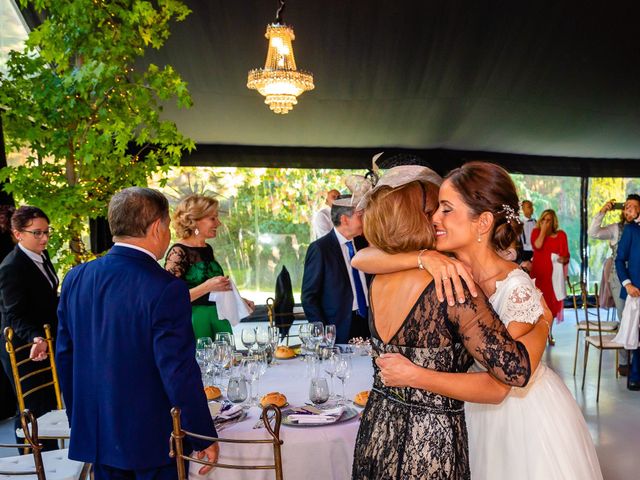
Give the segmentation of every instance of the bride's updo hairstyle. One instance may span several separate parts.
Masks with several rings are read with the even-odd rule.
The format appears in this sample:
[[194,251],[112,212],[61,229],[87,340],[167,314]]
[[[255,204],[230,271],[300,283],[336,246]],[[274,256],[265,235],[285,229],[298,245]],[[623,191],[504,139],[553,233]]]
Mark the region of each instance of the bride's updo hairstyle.
[[363,233],[370,244],[387,253],[396,253],[413,251],[427,248],[432,250],[435,245],[435,232],[432,222],[432,216],[438,206],[438,193],[439,187],[429,182],[413,181],[398,187],[382,186],[373,193],[369,199],[364,212],[363,225]]
[[474,161],[467,163],[462,166],[451,171],[445,178],[450,181],[455,190],[460,194],[475,219],[484,212],[490,212],[494,218],[491,241],[496,251],[504,251],[518,241],[522,231],[522,225],[519,219],[519,202],[515,186],[509,174],[501,167],[491,163]]

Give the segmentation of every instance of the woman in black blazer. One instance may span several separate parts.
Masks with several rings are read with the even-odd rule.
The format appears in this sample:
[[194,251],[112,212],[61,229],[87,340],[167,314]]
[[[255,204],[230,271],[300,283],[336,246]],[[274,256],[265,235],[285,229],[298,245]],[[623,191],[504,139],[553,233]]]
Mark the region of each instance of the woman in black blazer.
[[[44,325],[49,324],[54,334],[57,328],[58,279],[46,249],[51,231],[47,215],[38,207],[24,206],[16,210],[11,219],[13,233],[18,242],[15,248],[5,258],[0,266],[0,311],[2,315],[2,333],[7,325],[15,331],[13,341],[15,348],[33,341],[37,344],[22,357],[18,354],[18,361],[24,359],[28,353],[33,362],[28,362],[20,367],[20,375],[43,368],[37,362],[47,358],[47,345],[44,341]],[[33,412],[37,417],[56,407],[56,399],[53,387],[38,391],[25,398],[25,406]],[[49,380],[44,373],[33,377],[23,383],[23,392]],[[8,354],[4,348],[0,348],[0,356],[4,369],[13,384],[13,378]],[[56,448],[56,442],[47,442],[51,448]],[[28,384],[33,380],[33,386]],[[2,343],[4,347],[4,334]]]

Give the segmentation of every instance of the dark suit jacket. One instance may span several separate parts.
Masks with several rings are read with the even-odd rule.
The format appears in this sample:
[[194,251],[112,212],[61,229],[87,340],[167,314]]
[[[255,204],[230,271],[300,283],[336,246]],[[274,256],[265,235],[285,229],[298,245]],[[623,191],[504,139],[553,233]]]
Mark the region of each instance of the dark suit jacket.
[[[157,468],[169,464],[168,445],[172,424],[170,410],[174,405],[181,408],[184,429],[204,435],[215,436],[215,431],[204,392],[199,369],[195,359],[195,340],[191,322],[191,307],[186,283],[167,272],[146,253],[126,247],[114,246],[106,256],[74,268],[67,275],[63,284],[58,314],[60,319],[56,359],[72,433],[69,458],[130,470]],[[211,442],[193,441],[194,447],[201,450]]]
[[[331,230],[328,234],[311,243],[306,254],[301,297],[303,308],[307,317],[310,322],[319,321],[325,324],[336,324],[336,343],[347,343],[352,319],[353,295],[350,280],[351,272],[348,271],[335,231]],[[354,243],[357,250],[367,247],[367,241],[362,237],[355,237]]]
[[[621,238],[618,243],[617,252],[615,263],[616,267],[616,271],[621,282],[629,279],[634,286],[640,288],[640,225],[634,222],[626,225]],[[627,294],[626,290],[623,286],[620,297],[626,300]]]
[[[0,358],[9,381],[13,385],[9,356],[4,345],[4,328],[10,326],[15,333],[13,342],[15,349],[32,341],[34,337],[45,337],[44,324],[50,324],[52,335],[56,336],[58,296],[45,276],[31,259],[17,246],[7,255],[0,266],[0,302],[1,322],[0,337],[2,341],[0,347]],[[25,404],[37,417],[57,407],[54,388],[46,388],[25,398]],[[22,382],[23,392],[52,380],[49,372],[32,376]],[[27,362],[19,367],[20,374],[24,375],[47,366],[37,362]],[[28,349],[17,354],[17,361],[28,359]],[[50,258],[45,250],[45,257]]]
[[[43,325],[50,324],[54,336],[57,326],[57,317],[56,313],[58,301],[57,293],[51,286],[48,280],[35,264],[19,247],[15,246],[12,252],[7,255],[0,266],[0,291],[2,318],[2,332],[6,326],[12,327],[16,335],[15,345],[19,346],[32,341],[35,336],[45,337]],[[45,255],[48,259],[48,254],[45,250]]]

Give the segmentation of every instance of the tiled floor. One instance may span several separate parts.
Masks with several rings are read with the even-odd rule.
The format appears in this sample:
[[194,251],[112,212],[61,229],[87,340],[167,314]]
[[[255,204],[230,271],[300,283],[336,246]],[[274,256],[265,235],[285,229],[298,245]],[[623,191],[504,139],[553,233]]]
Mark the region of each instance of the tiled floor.
[[[603,359],[600,402],[596,404],[597,356],[592,348],[584,392],[581,389],[582,369],[582,344],[579,353],[579,367],[576,377],[572,376],[573,358],[575,343],[575,329],[574,314],[572,310],[565,311],[567,321],[554,327],[556,346],[547,348],[546,361],[563,379],[582,409],[595,443],[605,480],[632,480],[640,477],[640,456],[637,449],[640,444],[640,392],[633,392],[626,389],[626,379],[622,377],[616,379],[614,372],[614,352],[605,352]],[[6,421],[0,423],[0,443],[13,441],[11,436],[12,422]],[[0,455],[8,456],[4,451],[0,451]]]

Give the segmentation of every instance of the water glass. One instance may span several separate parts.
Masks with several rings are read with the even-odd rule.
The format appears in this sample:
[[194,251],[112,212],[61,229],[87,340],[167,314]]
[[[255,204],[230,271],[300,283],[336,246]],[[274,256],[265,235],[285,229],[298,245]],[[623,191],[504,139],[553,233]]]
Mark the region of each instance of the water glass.
[[196,349],[199,350],[207,349],[212,347],[213,345],[213,340],[209,337],[201,337],[197,339],[196,344]]
[[211,351],[211,362],[215,368],[214,375],[214,385],[216,382],[216,374],[225,366],[232,360],[233,351],[231,346],[225,342],[221,341],[216,341],[218,342],[214,342],[213,347]]
[[329,397],[329,389],[327,379],[323,377],[316,377],[311,379],[310,383],[309,396],[310,401],[315,405],[319,405],[324,403],[328,401]]
[[327,347],[334,347],[336,339],[336,326],[334,325],[326,325],[324,328],[324,340]]
[[247,398],[248,394],[247,389],[247,383],[245,379],[241,376],[230,376],[227,389],[227,396],[228,400],[234,403],[239,403],[244,402]]
[[334,377],[336,373],[336,369],[340,359],[340,349],[336,347],[326,347],[321,350],[322,365],[325,373],[329,375],[331,379],[331,389],[330,391],[332,396],[335,396]]
[[299,335],[302,345],[301,354],[305,354],[305,353],[308,348],[309,341],[311,334],[311,323],[308,323],[300,325],[299,330]]
[[248,356],[243,359],[242,363],[242,367],[243,377],[249,385],[249,401],[248,405],[253,407],[256,403],[256,398],[254,398],[254,394],[252,386],[253,384],[259,377],[260,370],[261,368],[255,356]]
[[270,343],[269,331],[267,326],[262,325],[257,327],[255,337],[257,345],[259,350],[263,350],[266,345]]
[[320,322],[312,322],[309,331],[310,335],[308,341],[310,350],[315,353],[317,348],[323,340],[324,334],[324,325]]

